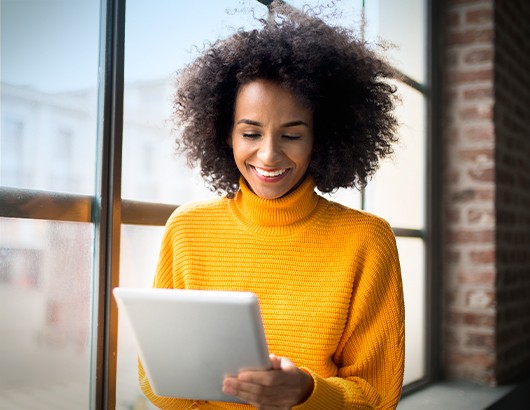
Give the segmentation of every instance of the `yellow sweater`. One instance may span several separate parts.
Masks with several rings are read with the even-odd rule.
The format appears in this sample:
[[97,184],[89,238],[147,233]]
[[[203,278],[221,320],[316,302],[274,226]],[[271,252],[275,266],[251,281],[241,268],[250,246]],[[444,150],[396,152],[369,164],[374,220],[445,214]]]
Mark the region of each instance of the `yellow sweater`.
[[[274,200],[265,200],[254,195],[242,179],[239,191],[233,199],[225,198],[179,207],[167,222],[154,283],[154,287],[251,291],[258,295],[270,352],[290,359],[299,367],[309,372],[314,380],[314,391],[307,401],[293,408],[299,410],[395,408],[401,393],[404,365],[404,310],[399,262],[394,236],[388,224],[378,217],[337,204],[316,195],[312,178],[307,178],[299,188],[285,197]],[[252,406],[229,403],[210,403],[155,396],[140,364],[139,369],[140,384],[147,397],[160,408],[175,409],[248,409]]]

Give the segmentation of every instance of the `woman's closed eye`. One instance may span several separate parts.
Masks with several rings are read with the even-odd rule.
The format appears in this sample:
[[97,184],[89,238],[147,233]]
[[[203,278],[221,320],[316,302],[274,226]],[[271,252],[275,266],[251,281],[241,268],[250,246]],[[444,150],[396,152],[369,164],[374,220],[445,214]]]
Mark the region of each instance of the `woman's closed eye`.
[[300,139],[300,136],[298,135],[294,135],[284,134],[282,137],[288,140],[296,140]]
[[[258,132],[244,132],[241,134],[243,138],[250,139],[256,139],[261,138],[262,134]],[[292,141],[300,139],[301,137],[300,135],[292,134],[282,134],[281,137],[282,138],[286,140]]]

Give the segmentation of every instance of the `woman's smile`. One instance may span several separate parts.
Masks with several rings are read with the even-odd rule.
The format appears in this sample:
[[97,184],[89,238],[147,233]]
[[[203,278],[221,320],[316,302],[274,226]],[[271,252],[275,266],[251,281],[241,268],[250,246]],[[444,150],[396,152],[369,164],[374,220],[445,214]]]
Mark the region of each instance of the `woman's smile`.
[[274,178],[283,176],[290,169],[279,169],[270,171],[260,168],[251,166],[256,172],[259,175],[263,177],[270,178]]

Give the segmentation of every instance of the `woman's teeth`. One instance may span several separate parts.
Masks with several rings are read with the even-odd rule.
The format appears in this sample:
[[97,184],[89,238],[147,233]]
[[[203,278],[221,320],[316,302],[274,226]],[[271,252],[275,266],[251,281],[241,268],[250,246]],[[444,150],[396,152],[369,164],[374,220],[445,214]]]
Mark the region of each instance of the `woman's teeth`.
[[285,173],[286,171],[286,169],[280,169],[273,171],[270,172],[259,168],[255,168],[256,171],[259,175],[267,177],[274,177],[279,176]]

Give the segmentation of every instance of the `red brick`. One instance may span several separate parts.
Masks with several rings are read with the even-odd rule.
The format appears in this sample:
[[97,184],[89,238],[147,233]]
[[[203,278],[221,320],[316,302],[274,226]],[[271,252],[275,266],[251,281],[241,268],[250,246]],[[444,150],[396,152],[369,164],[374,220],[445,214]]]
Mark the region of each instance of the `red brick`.
[[482,82],[486,81],[493,82],[493,68],[485,68],[487,69],[468,70],[449,73],[447,81],[454,84],[478,82]]
[[463,353],[452,351],[448,352],[448,360],[454,363],[458,363],[464,365],[477,365],[483,367],[490,367],[494,365],[495,361],[495,356],[493,352],[489,353],[484,352],[478,353],[467,352]]
[[459,223],[461,219],[460,211],[456,209],[447,209],[445,213],[445,218],[447,223],[454,224]]
[[494,55],[492,46],[485,48],[471,49],[463,52],[463,61],[468,64],[484,63],[489,62],[493,63],[493,55]]
[[466,149],[460,150],[458,154],[459,158],[463,160],[468,162],[470,161],[474,162],[481,161],[479,162],[486,161],[491,162],[494,158],[494,152],[493,148],[475,148],[471,149]]
[[481,201],[487,200],[488,201],[493,201],[495,198],[495,192],[493,189],[489,190],[482,190],[476,189],[476,198]]
[[489,190],[480,189],[472,188],[474,189],[469,188],[467,189],[460,189],[452,193],[450,197],[450,202],[451,206],[454,202],[461,203],[465,203],[477,201],[493,201],[495,198],[495,193],[493,189]]
[[495,250],[489,250],[485,251],[471,251],[469,255],[472,262],[476,264],[490,264],[495,263],[496,259],[496,254]]
[[457,231],[450,231],[448,235],[448,241],[454,243],[464,244],[469,243],[475,243],[479,244],[490,243],[494,243],[495,237],[494,231],[492,230],[468,231],[470,230],[461,230]]
[[448,183],[455,184],[459,181],[460,177],[460,171],[458,170],[448,170],[444,175],[444,182]]
[[494,129],[493,125],[485,124],[487,125],[472,126],[468,126],[462,125],[461,128],[462,135],[464,136],[464,139],[468,139],[472,141],[489,141],[493,142],[494,138]]
[[485,120],[489,120],[493,118],[493,109],[491,104],[486,104],[482,105],[476,105],[460,109],[459,115],[462,120],[477,120],[481,119]]
[[495,180],[495,175],[493,167],[485,168],[481,167],[477,169],[468,170],[468,174],[473,181],[482,182],[494,182]]
[[472,224],[488,224],[492,226],[495,222],[495,215],[493,209],[475,208],[475,207],[468,210],[467,215],[467,221]]
[[473,200],[476,199],[476,191],[472,189],[464,189],[453,193],[451,197],[451,203],[456,202],[458,202],[465,203]]
[[490,334],[472,333],[467,334],[466,346],[470,347],[474,347],[485,348],[489,350],[493,350],[495,346],[495,340],[494,336]]
[[493,89],[490,87],[486,87],[482,88],[477,88],[466,90],[464,90],[462,94],[465,101],[466,100],[477,100],[491,98],[493,97]]
[[483,44],[488,44],[492,42],[494,37],[494,32],[492,28],[488,28],[484,29],[472,29],[456,32],[449,33],[447,39],[447,45],[460,45]]
[[462,284],[469,284],[486,285],[493,284],[496,276],[493,271],[470,271],[466,270],[465,272],[460,272],[458,277],[458,281]]
[[447,23],[449,27],[455,27],[459,26],[460,22],[460,12],[455,10],[452,10],[448,12],[447,17]]
[[476,9],[468,10],[465,14],[465,23],[476,23],[478,24],[493,23],[493,10],[490,8],[484,8],[482,9]]
[[462,324],[471,326],[476,327],[492,327],[495,323],[495,315],[487,314],[481,314],[465,312],[453,311],[455,312],[449,312],[448,317],[448,323],[455,324]]

